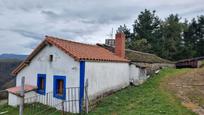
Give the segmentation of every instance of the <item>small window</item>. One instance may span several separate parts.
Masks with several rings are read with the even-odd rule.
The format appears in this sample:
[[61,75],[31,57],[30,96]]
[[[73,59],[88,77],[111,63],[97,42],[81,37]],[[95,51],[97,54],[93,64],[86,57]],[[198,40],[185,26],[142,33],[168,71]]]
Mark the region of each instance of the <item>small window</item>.
[[46,74],[38,74],[37,77],[38,75],[37,80],[37,93],[45,95],[46,85]]
[[66,87],[65,89],[66,83],[66,77],[64,76],[54,76],[54,97],[61,99],[65,99],[66,91]]
[[49,61],[52,62],[53,60],[53,55],[50,55],[49,57]]
[[57,95],[58,95],[62,96],[63,94],[63,87],[64,81],[60,79],[61,80],[57,80]]

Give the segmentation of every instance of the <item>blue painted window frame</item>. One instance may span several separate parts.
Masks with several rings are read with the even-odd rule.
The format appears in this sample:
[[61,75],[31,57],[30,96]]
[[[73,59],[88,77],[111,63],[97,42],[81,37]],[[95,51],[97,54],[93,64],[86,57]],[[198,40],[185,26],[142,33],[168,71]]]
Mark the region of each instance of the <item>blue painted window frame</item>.
[[40,86],[40,79],[44,79],[44,86],[45,84],[44,89],[37,89],[37,93],[40,94],[45,95],[46,93],[46,74],[37,74],[37,88],[41,87]]
[[[53,83],[54,81],[53,85],[54,83],[53,88],[53,92],[54,94],[53,95],[54,97],[59,99],[66,100],[66,76],[54,75]],[[57,89],[58,83],[57,81],[59,80],[63,80],[64,84],[63,82],[63,94],[62,95],[58,95],[57,93]]]

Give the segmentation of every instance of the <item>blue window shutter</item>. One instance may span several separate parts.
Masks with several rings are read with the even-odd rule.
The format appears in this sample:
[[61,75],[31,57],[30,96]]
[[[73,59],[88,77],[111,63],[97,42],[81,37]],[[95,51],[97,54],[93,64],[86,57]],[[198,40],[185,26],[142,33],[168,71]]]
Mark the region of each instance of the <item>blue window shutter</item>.
[[82,111],[82,107],[84,94],[84,86],[85,72],[85,61],[80,61],[80,94],[79,103],[79,107],[80,113]]
[[[46,74],[37,74],[37,88],[38,86],[37,93],[40,94],[45,95],[46,93]],[[42,78],[44,82],[43,85],[44,83],[44,89],[40,89],[39,90],[40,84],[41,86],[40,81]]]
[[[66,100],[66,76],[64,76],[54,75],[53,84],[53,95],[54,97],[59,99]],[[58,95],[57,92],[58,80],[62,80],[63,82],[63,94],[62,95]]]

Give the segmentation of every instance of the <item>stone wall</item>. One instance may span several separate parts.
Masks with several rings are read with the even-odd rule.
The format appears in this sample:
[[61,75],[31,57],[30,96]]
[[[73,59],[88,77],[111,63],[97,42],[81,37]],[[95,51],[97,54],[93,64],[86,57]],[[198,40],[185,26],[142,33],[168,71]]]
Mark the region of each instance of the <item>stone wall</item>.
[[147,75],[151,75],[151,74],[155,73],[155,71],[159,70],[166,67],[170,67],[174,68],[175,66],[175,64],[171,63],[173,64],[165,63],[144,63],[136,62],[138,63],[134,63],[139,67],[144,68],[147,70]]

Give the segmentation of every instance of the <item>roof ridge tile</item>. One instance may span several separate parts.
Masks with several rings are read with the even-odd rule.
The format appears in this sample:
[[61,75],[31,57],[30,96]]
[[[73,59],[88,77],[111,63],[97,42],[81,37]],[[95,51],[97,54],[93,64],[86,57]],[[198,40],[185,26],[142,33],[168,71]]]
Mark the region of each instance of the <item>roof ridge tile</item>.
[[57,37],[51,36],[46,35],[46,37],[45,35],[46,39],[54,39],[61,40],[67,42],[75,43],[78,44],[91,46],[95,47],[99,47],[97,45],[84,43],[74,41],[61,38]]

